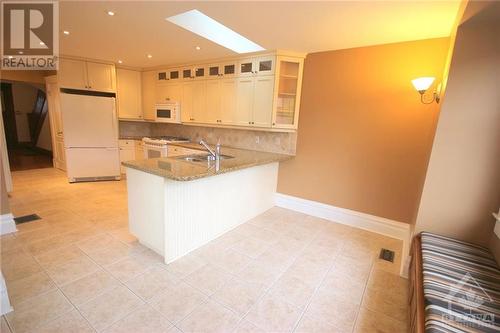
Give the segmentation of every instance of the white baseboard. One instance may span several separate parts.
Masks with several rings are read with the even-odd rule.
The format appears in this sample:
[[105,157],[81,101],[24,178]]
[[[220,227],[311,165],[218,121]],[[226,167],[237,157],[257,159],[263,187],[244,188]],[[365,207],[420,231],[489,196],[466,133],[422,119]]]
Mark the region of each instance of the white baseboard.
[[9,233],[16,232],[17,230],[13,215],[9,213],[9,214],[0,215],[0,235],[8,234]]
[[393,238],[399,239],[403,241],[402,257],[401,264],[400,275],[403,276],[407,275],[405,267],[406,258],[408,258],[410,235],[411,230],[409,224],[392,220],[385,218],[372,215],[338,207],[318,202],[278,193],[275,194],[275,204],[277,206],[292,210],[334,222],[346,225],[376,233]]

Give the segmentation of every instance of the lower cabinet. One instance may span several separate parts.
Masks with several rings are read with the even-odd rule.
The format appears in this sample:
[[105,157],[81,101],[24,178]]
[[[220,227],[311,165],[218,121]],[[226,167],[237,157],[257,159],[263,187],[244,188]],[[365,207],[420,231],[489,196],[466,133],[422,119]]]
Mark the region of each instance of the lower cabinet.
[[143,142],[140,140],[136,140],[135,143],[135,160],[141,160],[145,159]]
[[120,169],[122,174],[125,173],[125,167],[120,163],[128,161],[135,160],[135,144],[134,140],[119,140],[119,149],[120,165]]

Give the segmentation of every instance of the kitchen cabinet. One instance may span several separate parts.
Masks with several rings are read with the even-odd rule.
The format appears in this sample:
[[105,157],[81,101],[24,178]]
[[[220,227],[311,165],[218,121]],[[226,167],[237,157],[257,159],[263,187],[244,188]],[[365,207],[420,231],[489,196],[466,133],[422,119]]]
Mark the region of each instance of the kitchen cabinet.
[[181,121],[186,122],[192,122],[203,123],[207,117],[206,116],[206,102],[205,81],[194,81],[183,83],[182,88]]
[[110,64],[92,62],[86,61],[61,58],[60,60],[58,74],[58,81],[61,88],[65,88],[96,91],[109,92],[115,92],[116,88],[115,71],[114,65]]
[[163,103],[171,101],[181,101],[183,93],[183,85],[179,81],[174,83],[170,83],[156,86],[156,94],[155,92],[156,99],[156,103]]
[[256,76],[273,75],[275,71],[276,56],[262,56],[260,57],[254,57],[241,59],[238,63],[238,75],[241,77]]
[[133,140],[119,140],[119,147],[120,167],[121,173],[124,174],[125,172],[125,167],[120,163],[128,161],[135,160],[135,141]]
[[299,54],[277,52],[238,58],[217,60],[211,63],[205,63],[187,65],[157,72],[155,92],[155,103],[163,103],[167,101],[180,101],[181,117],[182,123],[192,123],[201,124],[253,128],[288,131],[297,129],[301,90],[304,56]]
[[278,57],[275,85],[275,99],[273,108],[272,123],[272,128],[291,129],[296,129],[298,124],[301,91],[303,70],[303,59],[300,59],[292,57]]
[[141,160],[145,159],[144,148],[144,146],[142,140],[135,140],[134,144],[134,148],[135,152],[134,157],[135,160]]
[[117,94],[118,116],[121,119],[128,119],[143,120],[143,116],[141,94],[141,73],[137,71],[119,68],[117,70]]
[[237,94],[236,98],[237,104],[235,115],[233,119],[233,123],[239,125],[262,127],[271,127],[273,100],[274,76],[269,76],[267,77],[246,77],[238,79],[237,90]]
[[143,118],[146,120],[155,120],[156,114],[155,106],[156,102],[155,90],[156,88],[156,72],[154,71],[141,72],[141,74],[142,106]]
[[235,125],[247,126],[251,126],[252,110],[253,110],[254,78],[245,78],[238,79],[237,86],[237,95],[236,99],[237,103],[236,109],[232,118]]

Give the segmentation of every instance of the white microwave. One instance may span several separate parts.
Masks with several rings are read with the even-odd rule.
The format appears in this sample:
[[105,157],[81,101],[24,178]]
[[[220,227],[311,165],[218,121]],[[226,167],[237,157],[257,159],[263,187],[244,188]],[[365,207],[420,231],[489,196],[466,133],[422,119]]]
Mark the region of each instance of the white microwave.
[[181,123],[180,104],[179,102],[168,102],[164,103],[155,105],[155,122],[176,123]]

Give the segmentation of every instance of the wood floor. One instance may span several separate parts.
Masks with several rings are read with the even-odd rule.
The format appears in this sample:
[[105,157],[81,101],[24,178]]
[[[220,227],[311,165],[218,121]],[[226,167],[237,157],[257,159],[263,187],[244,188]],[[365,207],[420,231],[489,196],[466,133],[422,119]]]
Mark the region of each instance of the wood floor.
[[52,156],[27,147],[19,147],[17,148],[8,148],[9,162],[11,171],[18,171],[35,169],[48,168],[53,168]]

